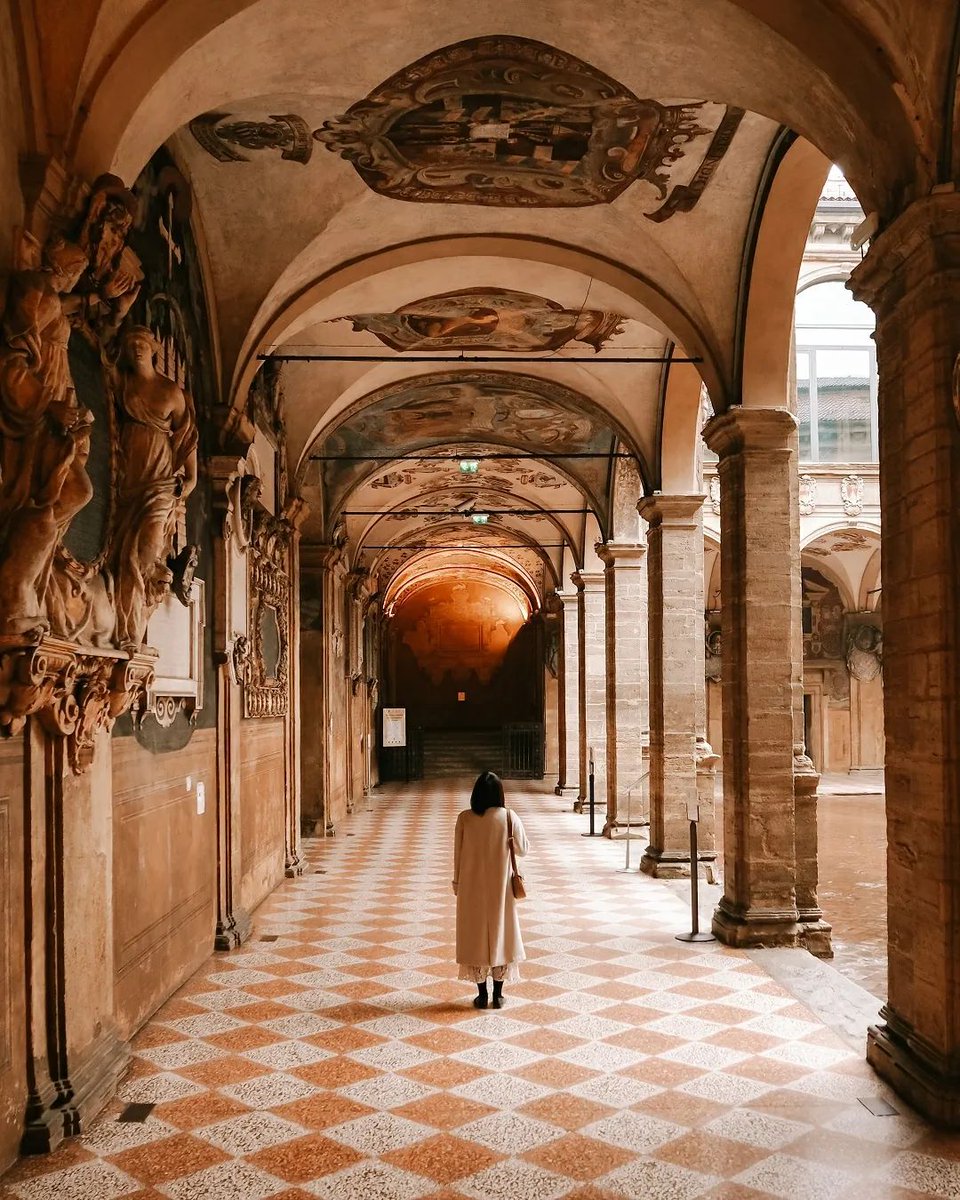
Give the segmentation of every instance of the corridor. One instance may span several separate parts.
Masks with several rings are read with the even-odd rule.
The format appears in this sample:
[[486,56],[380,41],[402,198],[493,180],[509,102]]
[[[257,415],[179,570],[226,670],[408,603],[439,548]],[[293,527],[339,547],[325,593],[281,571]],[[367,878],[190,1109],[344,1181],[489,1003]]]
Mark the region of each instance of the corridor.
[[[688,947],[673,940],[688,924],[688,910],[674,891],[643,875],[622,873],[622,846],[580,839],[585,824],[541,785],[508,785],[508,797],[526,822],[532,849],[524,867],[530,896],[522,912],[528,959],[502,1013],[474,1011],[469,986],[455,982],[450,858],[453,822],[468,793],[462,783],[390,787],[346,822],[336,839],[308,843],[308,873],[283,884],[256,914],[254,936],[240,952],[215,956],[135,1037],[133,1065],[116,1098],[88,1134],[48,1156],[25,1160],[3,1179],[0,1196],[25,1200],[159,1200],[374,1199],[603,1200],[607,1197],[887,1200],[960,1196],[960,1139],[933,1133],[881,1084],[861,1056],[782,989],[747,954],[715,944]],[[143,1121],[118,1120],[126,1104],[155,1105]]]

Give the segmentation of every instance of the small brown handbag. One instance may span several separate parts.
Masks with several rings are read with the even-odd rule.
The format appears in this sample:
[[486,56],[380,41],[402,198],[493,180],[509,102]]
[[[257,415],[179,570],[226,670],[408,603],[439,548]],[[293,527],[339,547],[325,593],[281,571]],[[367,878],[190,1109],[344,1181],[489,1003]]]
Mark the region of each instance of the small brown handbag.
[[511,811],[508,807],[506,815],[507,823],[507,839],[511,864],[511,877],[510,882],[513,895],[515,899],[520,900],[526,898],[526,891],[523,877],[518,871],[516,859],[513,834],[512,815]]

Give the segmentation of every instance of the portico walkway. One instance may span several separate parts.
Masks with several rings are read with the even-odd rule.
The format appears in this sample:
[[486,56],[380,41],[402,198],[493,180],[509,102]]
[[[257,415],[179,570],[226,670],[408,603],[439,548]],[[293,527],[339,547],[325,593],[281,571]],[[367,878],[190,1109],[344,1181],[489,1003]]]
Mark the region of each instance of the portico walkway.
[[[688,946],[673,939],[689,922],[683,899],[647,875],[620,873],[622,845],[579,837],[586,825],[543,787],[508,786],[532,842],[523,924],[529,958],[503,1012],[476,1012],[452,962],[451,836],[467,786],[442,782],[387,789],[330,840],[308,843],[309,874],[285,883],[258,913],[254,937],[240,953],[214,957],[142,1030],[121,1095],[88,1135],[47,1158],[25,1161],[3,1180],[2,1197],[259,1200],[457,1198],[602,1200],[606,1197],[887,1200],[960,1195],[960,1139],[934,1134],[880,1083],[858,1053],[821,1024],[751,957],[718,945]],[[142,1123],[116,1120],[130,1101],[157,1105]],[[873,1115],[883,1098],[894,1103],[899,1115]]]

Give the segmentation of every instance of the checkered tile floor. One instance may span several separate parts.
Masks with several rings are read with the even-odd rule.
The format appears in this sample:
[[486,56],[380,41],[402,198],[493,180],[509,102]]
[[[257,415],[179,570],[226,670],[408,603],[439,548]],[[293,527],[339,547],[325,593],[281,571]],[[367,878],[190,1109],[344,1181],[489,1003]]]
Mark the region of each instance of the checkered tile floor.
[[[854,1052],[744,955],[717,945],[689,946],[673,940],[689,921],[683,902],[655,880],[619,872],[623,850],[602,839],[580,840],[585,823],[542,787],[508,788],[531,838],[523,924],[529,959],[502,1012],[473,1010],[471,988],[455,981],[450,857],[453,822],[468,789],[445,781],[387,790],[329,841],[309,844],[310,872],[283,885],[257,914],[256,934],[241,952],[213,958],[136,1037],[134,1063],[117,1099],[89,1133],[47,1158],[24,1161],[3,1179],[0,1195],[27,1200],[159,1199],[212,1200],[415,1200],[602,1200],[617,1197],[732,1200],[908,1200],[921,1197],[960,1197],[960,1139],[937,1134],[905,1111]],[[156,1104],[144,1123],[117,1122],[124,1102]],[[860,1100],[892,1100],[900,1114],[875,1117]]]

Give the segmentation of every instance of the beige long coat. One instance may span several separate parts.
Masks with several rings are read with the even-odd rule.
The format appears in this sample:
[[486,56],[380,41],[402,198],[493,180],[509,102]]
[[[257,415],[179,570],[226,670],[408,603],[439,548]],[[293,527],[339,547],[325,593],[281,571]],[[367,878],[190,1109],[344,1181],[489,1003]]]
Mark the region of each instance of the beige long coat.
[[[525,958],[516,905],[510,884],[510,859],[507,843],[506,808],[490,808],[481,817],[468,808],[458,815],[455,833],[453,878],[457,891],[456,962],[462,965],[493,967],[521,961]],[[518,856],[526,854],[528,845],[524,829],[516,813],[511,810],[515,850]]]

